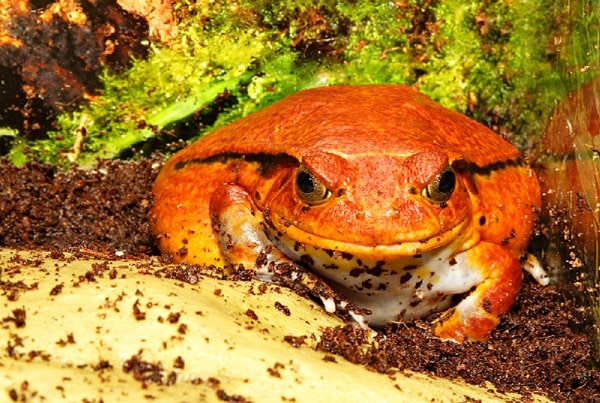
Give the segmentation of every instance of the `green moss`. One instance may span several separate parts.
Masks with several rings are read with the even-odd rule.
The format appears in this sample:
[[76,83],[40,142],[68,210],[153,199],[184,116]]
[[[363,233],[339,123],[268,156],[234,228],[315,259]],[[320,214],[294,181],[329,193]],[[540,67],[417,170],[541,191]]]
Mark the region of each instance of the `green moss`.
[[[89,165],[97,158],[112,158],[135,145],[156,135],[159,131],[205,107],[226,90],[235,91],[238,83],[248,78],[246,71],[253,61],[254,56],[261,53],[263,46],[259,33],[245,32],[235,36],[223,35],[201,38],[190,29],[191,35],[186,31],[182,32],[180,42],[171,48],[154,48],[147,61],[135,61],[132,68],[120,75],[106,73],[103,78],[105,84],[103,93],[81,111],[76,113],[59,117],[60,132],[50,133],[50,139],[41,145],[43,149],[51,143],[64,151],[72,150],[79,129],[85,128],[84,148],[78,159],[79,164]],[[219,49],[230,50],[223,53]]]
[[428,73],[420,79],[421,89],[448,107],[470,115],[505,135],[524,149],[526,140],[539,138],[542,132],[548,103],[564,94],[557,85],[559,77],[552,64],[555,51],[551,46],[554,30],[552,10],[547,0],[533,0],[525,2],[515,2],[506,0],[477,2],[461,0],[447,0],[436,8],[436,17],[443,22],[438,35],[442,43],[428,67]]
[[[241,0],[236,3],[222,1],[177,3],[178,27],[176,37],[168,44],[152,45],[149,59],[134,61],[132,68],[120,74],[104,73],[104,90],[76,113],[61,115],[58,120],[59,129],[46,140],[27,144],[29,153],[43,160],[55,163],[67,156],[89,166],[98,157],[112,158],[125,154],[138,156],[147,141],[158,139],[165,141],[190,137],[176,128],[186,120],[195,137],[252,112],[292,92],[318,85],[372,83],[399,83],[414,85],[444,105],[482,121],[524,147],[525,139],[539,136],[549,102],[565,91],[553,66],[558,53],[552,46],[553,35],[560,26],[556,21],[557,10],[550,6],[550,0],[511,1],[507,0],[425,0],[337,2],[323,0],[269,1]],[[224,89],[234,93],[227,102],[213,102]],[[12,160],[22,160],[24,147],[15,143]],[[80,152],[74,151],[79,141],[82,145]]]

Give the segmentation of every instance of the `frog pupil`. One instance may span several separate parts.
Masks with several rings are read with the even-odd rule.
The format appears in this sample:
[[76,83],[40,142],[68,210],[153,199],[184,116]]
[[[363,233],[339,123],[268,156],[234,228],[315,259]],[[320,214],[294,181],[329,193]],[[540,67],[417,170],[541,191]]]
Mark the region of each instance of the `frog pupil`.
[[304,202],[312,206],[323,203],[331,197],[331,193],[327,188],[320,180],[305,167],[302,164],[298,169],[295,179],[296,189],[297,194],[302,200]]
[[446,203],[450,198],[456,186],[456,177],[454,172],[450,166],[446,166],[423,190],[422,195],[431,201],[440,205],[440,207],[447,207]]
[[454,190],[455,184],[455,178],[456,180],[454,173],[450,170],[446,170],[448,171],[443,172],[440,178],[439,182],[439,186],[438,188],[441,193],[450,193]]
[[315,189],[315,185],[312,176],[308,173],[302,171],[298,173],[296,181],[297,185],[299,189],[302,193],[309,194],[313,193]]

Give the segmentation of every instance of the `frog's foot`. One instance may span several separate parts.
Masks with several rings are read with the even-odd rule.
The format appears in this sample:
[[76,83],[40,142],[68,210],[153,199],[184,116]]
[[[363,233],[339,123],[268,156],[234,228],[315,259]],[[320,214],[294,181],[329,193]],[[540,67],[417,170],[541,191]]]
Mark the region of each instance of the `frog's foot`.
[[262,281],[275,283],[292,289],[304,296],[315,296],[319,298],[327,312],[342,314],[346,313],[358,323],[361,328],[368,329],[368,323],[365,317],[371,312],[359,308],[349,300],[330,287],[322,278],[298,265],[289,258],[273,245],[264,228],[264,218],[255,206],[246,190],[238,185],[226,184],[215,191],[210,202],[210,207],[213,229],[217,237],[221,251],[233,270],[242,268],[246,271],[253,271],[256,278]]
[[484,281],[477,285],[475,289],[471,292],[455,306],[448,318],[442,320],[435,328],[435,332],[440,338],[462,342],[466,340],[477,341],[485,341],[499,322],[500,316],[508,311],[512,305],[519,291],[522,280],[522,269],[519,261],[509,252],[501,246],[484,242],[481,242],[475,247],[464,252],[467,262],[470,266],[478,269],[484,277]]
[[523,265],[523,269],[529,273],[539,284],[545,286],[550,283],[550,277],[547,271],[543,267],[537,258],[532,254],[528,253],[522,261]]

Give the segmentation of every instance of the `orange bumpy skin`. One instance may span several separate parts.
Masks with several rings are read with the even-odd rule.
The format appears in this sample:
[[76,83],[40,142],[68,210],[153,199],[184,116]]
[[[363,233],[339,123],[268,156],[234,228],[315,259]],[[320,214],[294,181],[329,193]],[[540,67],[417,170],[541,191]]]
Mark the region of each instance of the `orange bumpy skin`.
[[519,259],[524,255],[541,198],[535,173],[525,164],[514,147],[482,125],[442,107],[417,91],[398,85],[326,86],[296,93],[271,106],[216,131],[177,153],[165,166],[154,184],[155,202],[150,218],[162,252],[173,254],[178,261],[255,271],[257,278],[306,289],[321,298],[327,310],[345,309],[362,325],[380,326],[387,322],[422,317],[447,310],[434,330],[442,338],[456,340],[485,340],[514,301],[520,286],[522,273]]

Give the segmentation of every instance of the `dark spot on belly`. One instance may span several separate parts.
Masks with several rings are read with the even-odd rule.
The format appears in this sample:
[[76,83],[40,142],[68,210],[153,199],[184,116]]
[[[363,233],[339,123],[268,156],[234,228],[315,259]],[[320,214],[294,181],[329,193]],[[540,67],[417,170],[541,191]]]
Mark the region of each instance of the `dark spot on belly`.
[[353,255],[351,253],[345,252],[341,252],[341,257],[346,260],[351,260],[353,259]]
[[324,270],[325,269],[332,270],[338,270],[339,268],[340,267],[335,264],[326,264],[328,265],[323,265]]
[[353,268],[349,273],[351,277],[355,277],[356,278],[360,276],[365,273],[365,269],[361,268]]
[[301,248],[302,244],[298,242],[295,242],[294,245],[293,249],[295,249],[293,250],[297,252],[300,248]]
[[453,259],[450,259],[449,264],[452,266],[457,264],[457,262],[455,258],[451,258]]
[[329,257],[333,257],[334,253],[334,251],[329,249],[323,249],[323,252],[327,254]]
[[408,272],[404,274],[400,277],[400,284],[402,285],[406,283],[412,278],[412,274],[409,272]]
[[378,291],[383,291],[387,289],[387,284],[383,283],[379,283],[378,287],[377,288]]
[[361,259],[357,259],[357,261],[356,261],[358,266],[363,266],[363,263]]
[[300,257],[300,261],[304,264],[310,267],[312,267],[314,266],[314,262],[313,258],[309,255],[307,254],[305,254]]
[[415,289],[419,289],[422,285],[423,284],[423,280],[419,280],[415,285]]
[[366,272],[371,275],[377,277],[381,276],[381,275],[385,270],[381,268],[382,267],[376,265],[375,267],[367,269]]
[[370,289],[372,288],[372,284],[371,279],[368,279],[362,282],[362,287],[366,289]]
[[419,267],[416,265],[408,265],[403,268],[403,271],[411,271],[416,269]]
[[422,301],[420,298],[419,300],[413,301],[409,304],[409,305],[414,308],[415,307],[419,305]]
[[426,287],[428,290],[432,290],[433,286],[434,285],[430,282],[429,281],[426,285]]
[[412,256],[415,258],[422,258],[422,254],[418,253]]

